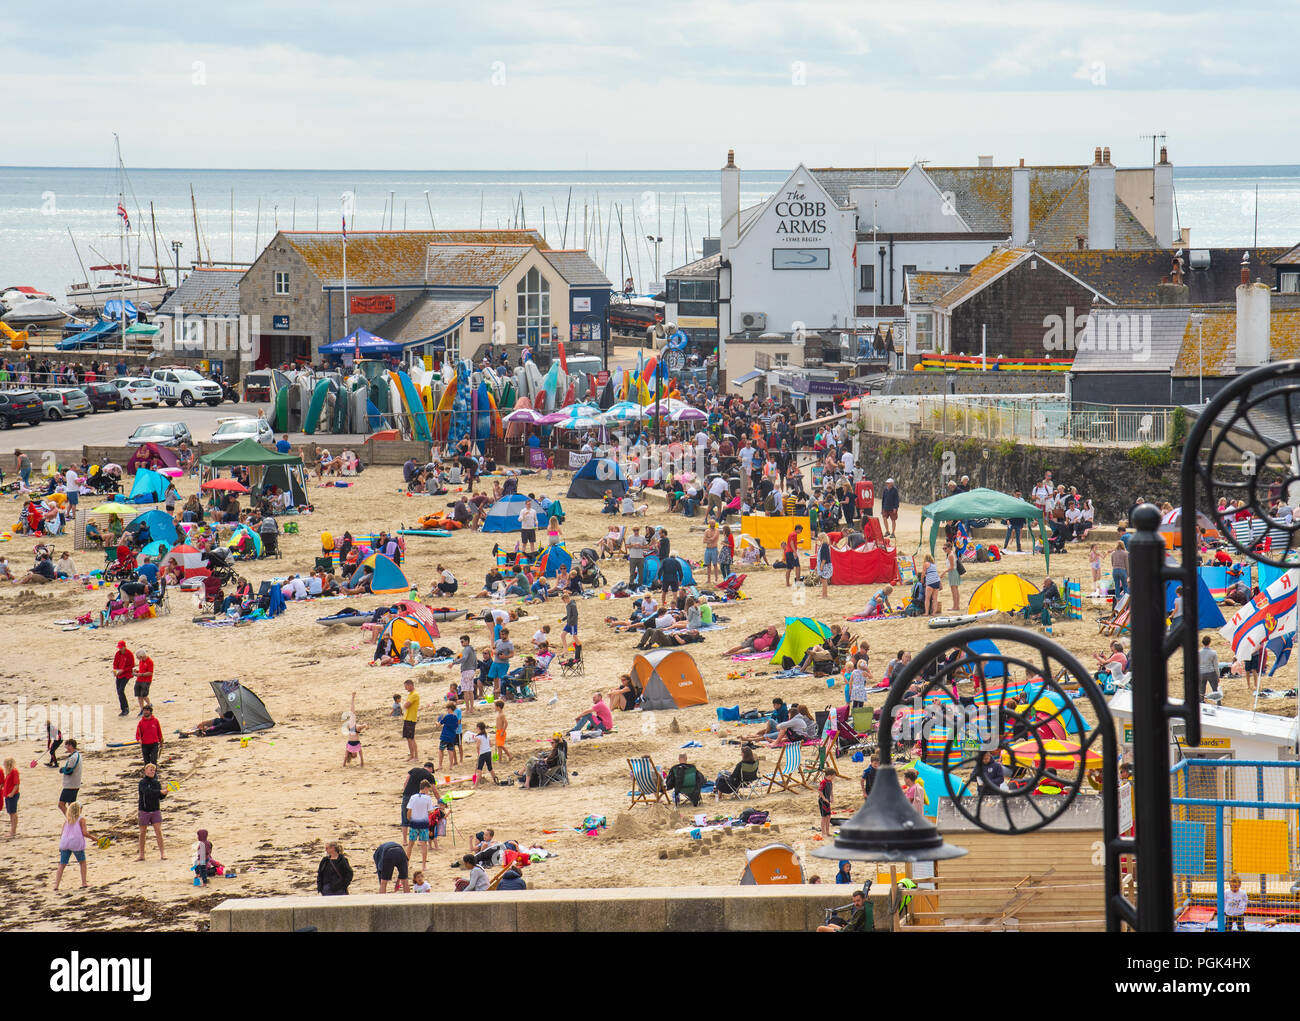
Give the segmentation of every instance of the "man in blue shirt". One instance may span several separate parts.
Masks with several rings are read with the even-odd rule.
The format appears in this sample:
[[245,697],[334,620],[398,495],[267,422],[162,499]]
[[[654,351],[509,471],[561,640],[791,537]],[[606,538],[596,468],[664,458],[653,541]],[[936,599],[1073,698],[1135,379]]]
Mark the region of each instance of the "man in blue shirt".
[[139,566],[136,573],[138,578],[146,579],[151,587],[157,585],[158,565],[152,562],[146,562]]
[[458,733],[460,718],[449,705],[446,713],[437,719],[441,729],[440,735],[438,769],[443,768],[444,755],[449,752],[451,756],[451,765],[455,765],[457,761]]
[[291,450],[291,446],[287,434],[284,434],[276,444],[276,452],[282,454],[288,454]]

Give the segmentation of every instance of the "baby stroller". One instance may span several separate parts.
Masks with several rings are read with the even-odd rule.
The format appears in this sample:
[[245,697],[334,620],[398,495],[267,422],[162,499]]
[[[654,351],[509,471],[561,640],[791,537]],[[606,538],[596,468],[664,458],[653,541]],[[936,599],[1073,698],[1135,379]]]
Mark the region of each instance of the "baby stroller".
[[598,566],[599,555],[596,550],[589,548],[584,548],[580,551],[578,572],[580,581],[585,585],[597,586],[605,583],[604,577]]
[[87,479],[87,485],[100,494],[121,492],[120,476],[100,469]]
[[725,595],[726,599],[734,599],[738,597],[742,586],[747,578],[747,574],[733,574],[729,575],[719,583],[719,588]]
[[231,564],[231,559],[229,550],[225,548],[215,548],[207,552],[204,556],[211,576],[217,579],[221,584],[225,585],[233,583],[237,575]]

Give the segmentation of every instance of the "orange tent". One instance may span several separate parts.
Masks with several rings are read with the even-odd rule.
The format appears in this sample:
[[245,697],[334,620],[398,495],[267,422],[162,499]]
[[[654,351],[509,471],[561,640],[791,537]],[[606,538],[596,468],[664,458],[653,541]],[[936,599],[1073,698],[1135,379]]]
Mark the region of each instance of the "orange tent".
[[771,844],[753,851],[746,851],[747,863],[741,877],[740,885],[795,885],[804,883],[803,869],[794,850],[783,844]]
[[692,656],[680,647],[669,647],[637,654],[633,661],[631,671],[642,691],[642,707],[646,710],[665,710],[707,704],[708,698],[700,672]]

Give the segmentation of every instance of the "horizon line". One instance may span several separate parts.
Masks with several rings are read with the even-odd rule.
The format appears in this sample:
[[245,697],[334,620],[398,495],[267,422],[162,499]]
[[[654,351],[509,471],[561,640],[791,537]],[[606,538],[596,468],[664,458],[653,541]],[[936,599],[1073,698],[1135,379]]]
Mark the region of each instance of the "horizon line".
[[[688,173],[711,172],[707,167],[568,168],[523,168],[517,169],[481,168],[450,168],[438,169],[385,167],[381,168],[225,167],[139,166],[130,168],[130,172],[153,171],[296,173],[502,173],[513,174],[536,173],[556,174],[563,173],[631,173],[664,172]],[[1291,163],[1223,164],[1173,164],[1175,170],[1226,169],[1256,169],[1270,167],[1300,168],[1300,162]],[[102,164],[60,165],[9,164],[0,163],[0,170],[94,170],[111,169]],[[789,168],[757,168],[747,171],[742,167],[740,172],[789,174]],[[1031,166],[1046,167],[1085,166],[1085,163],[1040,163]],[[880,163],[872,165],[873,169],[897,169],[901,164]],[[934,168],[966,166],[962,164],[932,163]],[[833,167],[827,169],[865,169],[865,165]],[[1117,169],[1149,169],[1145,164],[1129,167],[1117,167]],[[1015,166],[995,163],[992,168]]]

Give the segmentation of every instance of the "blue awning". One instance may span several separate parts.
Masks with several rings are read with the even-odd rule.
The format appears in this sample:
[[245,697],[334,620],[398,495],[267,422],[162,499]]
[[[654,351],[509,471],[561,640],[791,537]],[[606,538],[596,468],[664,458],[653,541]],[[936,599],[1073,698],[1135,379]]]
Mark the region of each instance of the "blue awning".
[[732,385],[738,386],[742,386],[749,382],[766,375],[766,371],[754,369],[731,381]]
[[323,345],[319,349],[321,353],[335,355],[355,354],[359,351],[362,356],[400,354],[403,348],[401,344],[388,341],[362,328],[358,328],[345,338]]

